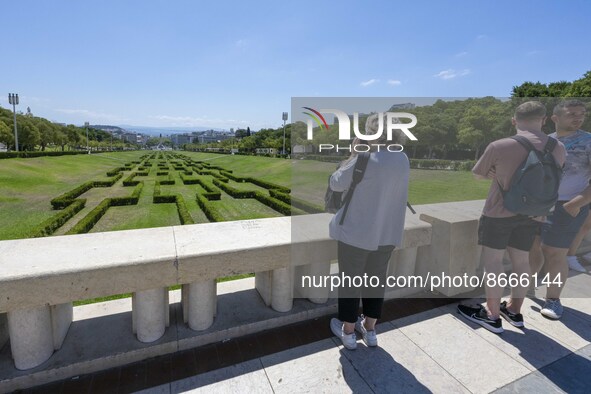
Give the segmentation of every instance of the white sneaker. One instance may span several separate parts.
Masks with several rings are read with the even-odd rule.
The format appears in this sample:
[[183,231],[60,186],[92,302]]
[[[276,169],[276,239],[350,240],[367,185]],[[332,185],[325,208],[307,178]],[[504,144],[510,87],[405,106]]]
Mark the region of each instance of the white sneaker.
[[581,257],[584,261],[591,262],[591,252],[589,252],[585,254],[581,256]]
[[567,259],[570,270],[571,269],[578,272],[587,272],[586,268],[582,266],[578,260],[577,256],[567,256]]
[[376,331],[374,330],[367,331],[364,325],[365,319],[362,314],[358,319],[355,325],[355,330],[360,333],[365,344],[369,347],[377,347],[377,338]]
[[559,299],[546,299],[546,302],[541,310],[541,314],[551,319],[557,320],[560,319],[563,313],[563,307]]
[[348,349],[353,350],[357,348],[356,336],[354,332],[350,334],[345,334],[343,330],[343,322],[336,318],[332,318],[330,322],[330,326],[332,333],[336,336],[341,339],[344,347]]

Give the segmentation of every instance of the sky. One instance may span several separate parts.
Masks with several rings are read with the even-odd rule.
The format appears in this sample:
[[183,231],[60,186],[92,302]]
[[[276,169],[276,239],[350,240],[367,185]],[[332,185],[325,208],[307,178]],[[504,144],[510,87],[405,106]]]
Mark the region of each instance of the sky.
[[558,1],[539,0],[531,1],[319,1],[110,1],[6,1],[2,1],[2,48],[0,60],[0,107],[9,108],[8,93],[19,93],[21,112],[29,106],[34,114],[60,123],[126,125],[160,127],[207,127],[223,129],[281,127],[283,111],[290,112],[291,97],[454,97],[509,96],[513,86],[528,81],[549,82],[578,79],[591,69],[588,22],[591,3],[584,0]]

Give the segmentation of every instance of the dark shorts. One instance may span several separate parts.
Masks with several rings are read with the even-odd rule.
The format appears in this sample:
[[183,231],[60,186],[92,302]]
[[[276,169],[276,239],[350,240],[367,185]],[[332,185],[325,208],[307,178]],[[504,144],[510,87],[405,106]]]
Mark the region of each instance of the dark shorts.
[[528,252],[531,248],[540,224],[531,218],[523,215],[519,215],[505,218],[494,218],[485,216],[481,216],[478,229],[478,244],[495,249],[505,249],[509,247]]
[[584,206],[576,217],[573,217],[564,210],[563,205],[566,201],[558,201],[552,214],[547,217],[545,222],[541,226],[541,239],[543,244],[549,246],[557,248],[570,248],[570,246],[589,214],[589,205]]

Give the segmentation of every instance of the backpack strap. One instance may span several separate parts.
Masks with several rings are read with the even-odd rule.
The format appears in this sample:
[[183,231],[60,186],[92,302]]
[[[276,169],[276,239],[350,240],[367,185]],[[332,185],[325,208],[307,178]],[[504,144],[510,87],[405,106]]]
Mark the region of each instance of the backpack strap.
[[557,141],[555,138],[549,137],[544,147],[544,152],[547,153],[551,153],[557,145]]
[[344,204],[343,213],[340,220],[339,225],[342,225],[346,216],[351,199],[357,185],[361,181],[363,177],[369,160],[370,154],[369,152],[363,152],[358,154],[357,160],[353,172],[353,177],[351,185],[346,195],[344,200]]
[[528,153],[533,150],[536,150],[532,143],[528,140],[530,139],[520,135],[516,135],[509,138],[515,140],[521,144],[526,150]]
[[[532,151],[536,151],[535,147],[533,145],[529,140],[529,139],[521,135],[515,135],[510,137],[508,137],[516,141],[526,150],[527,154]],[[500,190],[503,195],[504,196],[507,191],[505,191],[498,180],[496,180],[498,186]]]

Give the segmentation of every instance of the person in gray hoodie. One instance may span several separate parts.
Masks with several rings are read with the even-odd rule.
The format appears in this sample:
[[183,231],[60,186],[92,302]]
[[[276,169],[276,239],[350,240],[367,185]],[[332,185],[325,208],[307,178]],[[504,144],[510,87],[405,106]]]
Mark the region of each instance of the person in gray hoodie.
[[[343,280],[339,288],[338,309],[338,318],[331,319],[330,328],[347,349],[355,349],[357,345],[355,330],[359,333],[367,346],[377,346],[375,327],[376,321],[380,318],[384,297],[388,264],[393,250],[402,245],[408,190],[408,184],[410,169],[408,157],[403,151],[391,152],[384,147],[389,144],[401,144],[404,140],[404,135],[393,130],[393,141],[386,140],[386,132],[380,139],[372,141],[355,140],[351,146],[362,144],[369,147],[370,154],[364,176],[354,190],[344,222],[340,224],[344,209],[338,210],[330,223],[329,236],[338,241],[338,264],[340,278],[351,278],[351,283],[347,284]],[[351,184],[358,155],[352,148],[352,154],[330,177],[330,187],[335,191],[347,192]],[[379,114],[372,114],[366,122],[366,134],[375,134],[379,129]],[[355,286],[353,278],[362,278],[367,275],[362,286]],[[359,316],[359,302],[361,298],[363,313]],[[372,276],[378,278],[371,281]]]

